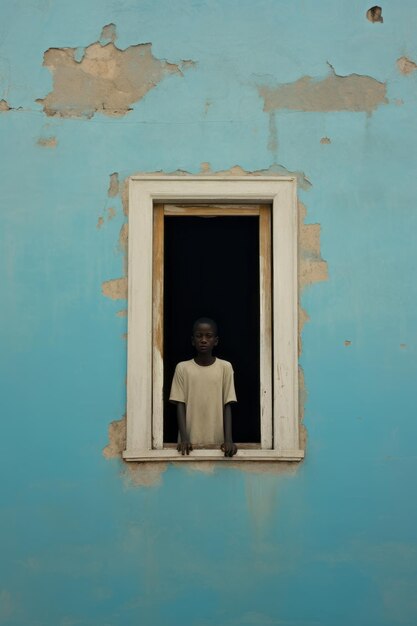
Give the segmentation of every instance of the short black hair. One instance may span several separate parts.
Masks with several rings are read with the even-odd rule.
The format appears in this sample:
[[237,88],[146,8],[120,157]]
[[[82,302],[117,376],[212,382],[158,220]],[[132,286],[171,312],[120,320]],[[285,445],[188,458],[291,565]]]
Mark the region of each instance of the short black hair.
[[194,334],[196,327],[200,324],[208,324],[212,327],[214,331],[216,336],[218,335],[218,326],[216,322],[212,319],[207,317],[199,317],[194,323],[192,329],[192,333]]

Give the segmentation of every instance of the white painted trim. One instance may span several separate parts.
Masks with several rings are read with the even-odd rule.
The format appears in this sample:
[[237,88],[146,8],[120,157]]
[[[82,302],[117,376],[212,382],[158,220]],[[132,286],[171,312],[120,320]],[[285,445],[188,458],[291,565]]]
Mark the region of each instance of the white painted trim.
[[251,450],[239,449],[236,455],[230,458],[224,456],[224,453],[220,450],[205,449],[192,451],[189,456],[180,454],[176,451],[171,449],[165,449],[161,450],[152,450],[144,452],[141,450],[134,450],[122,453],[126,461],[157,461],[182,462],[203,460],[228,461],[246,461],[250,460],[259,461],[299,461],[304,458],[304,451],[299,449],[295,450],[282,450],[279,454],[274,450]]
[[[167,202],[201,202],[248,203],[252,204],[267,203],[272,205],[273,293],[273,359],[272,378],[274,402],[273,407],[273,447],[269,450],[239,450],[235,459],[300,460],[304,454],[299,449],[298,431],[297,290],[297,212],[296,181],[294,177],[273,177],[247,176],[243,177],[171,176],[147,175],[131,177],[129,188],[128,323],[127,428],[127,449],[123,456],[127,460],[185,460],[173,450],[152,450],[152,397],[153,393],[152,340],[152,272],[153,204]],[[221,451],[197,450],[188,459],[225,459]]]

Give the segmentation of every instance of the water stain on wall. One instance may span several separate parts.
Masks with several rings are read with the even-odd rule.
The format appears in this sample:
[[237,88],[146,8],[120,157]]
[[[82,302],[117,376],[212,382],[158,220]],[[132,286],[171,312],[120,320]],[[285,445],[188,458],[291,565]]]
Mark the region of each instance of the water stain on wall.
[[[43,65],[51,71],[53,78],[53,89],[45,98],[36,100],[43,106],[44,113],[49,116],[91,118],[97,113],[119,117],[124,115],[132,109],[131,105],[144,97],[146,93],[167,76],[172,74],[183,75],[183,71],[193,65],[193,61],[185,61],[178,64],[154,57],[152,53],[152,43],[135,44],[123,50],[118,48],[113,42],[115,35],[115,25],[108,25],[103,29],[101,40],[83,48],[81,56],[79,48],[51,48],[45,51]],[[101,43],[110,39],[109,43]]]
[[316,78],[305,76],[292,83],[280,84],[276,86],[258,85],[258,92],[264,100],[264,111],[269,112],[280,109],[311,112],[350,111],[362,111],[370,113],[380,105],[388,102],[386,98],[386,84],[368,76],[355,74],[344,76],[338,76],[330,65],[330,74],[324,78]]

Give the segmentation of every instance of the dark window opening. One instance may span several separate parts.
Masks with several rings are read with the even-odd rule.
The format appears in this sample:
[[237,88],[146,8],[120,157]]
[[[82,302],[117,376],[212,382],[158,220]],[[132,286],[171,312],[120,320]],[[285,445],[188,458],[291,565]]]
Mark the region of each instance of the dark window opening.
[[168,398],[175,365],[194,356],[191,340],[192,323],[199,317],[207,316],[216,320],[219,326],[219,345],[214,354],[231,362],[235,373],[235,383],[238,402],[233,408],[233,436],[236,443],[260,443],[260,359],[259,222],[258,216],[218,217],[176,217],[165,216],[164,221],[165,231],[164,242],[164,443],[175,443],[177,439],[176,409],[168,402]]

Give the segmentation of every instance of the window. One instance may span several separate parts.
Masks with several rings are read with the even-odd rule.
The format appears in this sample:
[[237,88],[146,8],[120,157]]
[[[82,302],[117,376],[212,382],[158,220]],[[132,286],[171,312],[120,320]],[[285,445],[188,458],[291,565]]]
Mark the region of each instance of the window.
[[[254,419],[258,419],[259,428],[241,435],[253,441],[237,441],[239,449],[233,460],[300,460],[304,453],[299,448],[298,416],[297,304],[297,215],[296,180],[292,177],[133,176],[130,181],[129,205],[128,316],[127,445],[124,458],[131,461],[170,460],[224,460],[221,450],[208,448],[196,450],[188,457],[179,456],[164,421],[164,373],[166,389],[171,384],[168,378],[172,333],[166,320],[175,315],[169,290],[173,281],[181,291],[181,280],[176,282],[176,265],[183,272],[171,256],[179,245],[170,245],[170,241],[192,240],[194,236],[212,236],[214,243],[227,236],[227,228],[232,232],[236,254],[247,263],[246,274],[253,282],[254,306],[245,323],[251,326],[257,344],[252,349],[257,370],[250,378],[256,381],[255,406],[251,409]],[[233,281],[233,268],[227,263],[230,276]],[[248,303],[242,301],[239,306],[246,311]],[[220,256],[218,268],[227,262]],[[191,332],[187,332],[182,339],[185,344]],[[214,316],[211,309],[200,313]],[[236,371],[239,366],[230,358]],[[167,266],[164,257],[171,259]]]

